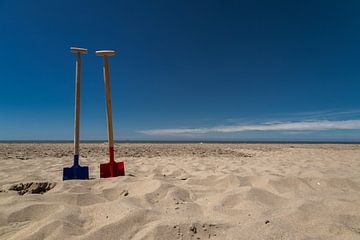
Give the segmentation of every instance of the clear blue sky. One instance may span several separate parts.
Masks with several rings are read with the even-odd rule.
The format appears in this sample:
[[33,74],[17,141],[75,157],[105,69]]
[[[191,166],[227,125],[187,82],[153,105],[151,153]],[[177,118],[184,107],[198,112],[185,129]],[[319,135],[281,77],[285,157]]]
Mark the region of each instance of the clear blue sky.
[[0,70],[0,139],[72,139],[74,102],[75,58],[68,50],[72,46],[88,48],[90,53],[83,57],[81,91],[81,139],[106,139],[106,122],[102,64],[102,60],[93,53],[99,49],[114,49],[118,54],[110,59],[110,70],[114,128],[115,139],[155,139],[285,140],[360,140],[360,1],[350,1],[173,1],[169,0],[157,1],[56,1],[0,0],[0,43],[1,47]]

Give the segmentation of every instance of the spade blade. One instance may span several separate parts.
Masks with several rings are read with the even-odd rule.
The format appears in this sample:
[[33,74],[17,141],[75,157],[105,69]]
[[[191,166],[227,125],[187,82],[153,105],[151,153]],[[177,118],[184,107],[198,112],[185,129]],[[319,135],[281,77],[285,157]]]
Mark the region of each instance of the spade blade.
[[124,162],[117,162],[119,163],[113,162],[109,162],[111,163],[100,164],[100,178],[106,178],[113,177],[124,176],[125,174]]
[[63,180],[81,179],[89,179],[89,170],[88,166],[83,166],[75,165],[69,168],[64,168],[63,171]]

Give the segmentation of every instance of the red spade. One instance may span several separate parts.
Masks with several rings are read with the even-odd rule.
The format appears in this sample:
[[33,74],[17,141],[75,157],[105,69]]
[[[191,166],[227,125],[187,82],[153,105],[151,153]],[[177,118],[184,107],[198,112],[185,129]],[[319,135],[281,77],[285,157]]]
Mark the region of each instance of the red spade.
[[100,178],[105,178],[121,176],[125,176],[125,170],[123,162],[115,162],[114,157],[114,144],[113,139],[112,116],[111,105],[110,92],[109,73],[108,60],[108,56],[114,56],[116,51],[110,50],[101,50],[96,52],[96,56],[104,56],[104,63],[103,70],[104,74],[105,92],[106,99],[107,121],[108,136],[109,152],[109,156],[110,160],[109,163],[100,164]]

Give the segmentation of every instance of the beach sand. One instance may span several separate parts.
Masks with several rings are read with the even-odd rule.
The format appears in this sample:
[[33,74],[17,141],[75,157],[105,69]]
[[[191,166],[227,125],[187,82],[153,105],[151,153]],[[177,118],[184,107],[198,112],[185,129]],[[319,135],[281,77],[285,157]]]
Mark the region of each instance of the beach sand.
[[116,144],[115,149],[116,161],[125,161],[126,177],[99,179],[99,164],[108,161],[106,144],[80,144],[81,164],[89,166],[91,180],[79,181],[62,181],[62,169],[71,165],[72,157],[72,144],[0,144],[0,239],[103,239],[275,239],[360,239],[360,145],[312,144]]

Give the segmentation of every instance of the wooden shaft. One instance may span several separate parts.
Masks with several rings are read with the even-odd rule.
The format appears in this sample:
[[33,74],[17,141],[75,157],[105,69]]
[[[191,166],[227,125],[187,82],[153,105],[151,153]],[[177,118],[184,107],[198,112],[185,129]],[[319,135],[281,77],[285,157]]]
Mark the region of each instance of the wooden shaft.
[[74,136],[74,155],[79,155],[79,141],[80,115],[80,68],[81,60],[80,53],[77,53],[76,70],[76,77],[75,96],[75,109]]
[[106,101],[107,121],[108,139],[109,149],[113,149],[114,145],[113,140],[113,136],[112,117],[111,103],[110,92],[110,85],[109,80],[110,82],[109,76],[108,57],[106,56],[104,56],[104,64],[103,69],[104,75],[105,91]]

